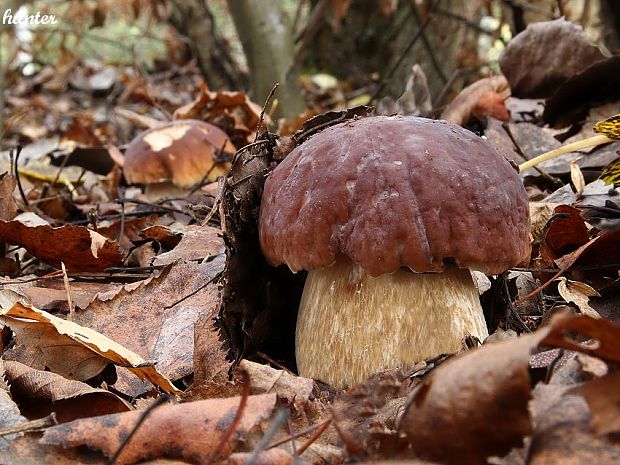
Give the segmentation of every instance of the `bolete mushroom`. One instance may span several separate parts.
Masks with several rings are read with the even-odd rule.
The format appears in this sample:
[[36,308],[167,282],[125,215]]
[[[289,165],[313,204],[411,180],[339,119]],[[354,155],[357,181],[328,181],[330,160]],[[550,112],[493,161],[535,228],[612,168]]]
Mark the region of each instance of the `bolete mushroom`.
[[261,202],[259,233],[261,249],[270,265],[286,264],[292,271],[309,270],[298,311],[296,334],[296,356],[299,373],[341,387],[353,384],[381,370],[404,367],[441,353],[459,350],[464,336],[471,335],[482,340],[489,334],[470,269],[496,275],[524,260],[530,254],[528,197],[515,169],[487,141],[458,126],[446,122],[414,117],[378,116],[349,121],[325,129],[294,149],[267,177]]
[[131,141],[126,150],[123,169],[126,180],[132,184],[145,184],[151,196],[185,194],[202,180],[212,181],[228,173],[230,166],[228,162],[218,162],[217,157],[221,152],[234,153],[236,149],[224,131],[213,125],[202,121],[190,120],[175,120],[161,126],[142,132]]

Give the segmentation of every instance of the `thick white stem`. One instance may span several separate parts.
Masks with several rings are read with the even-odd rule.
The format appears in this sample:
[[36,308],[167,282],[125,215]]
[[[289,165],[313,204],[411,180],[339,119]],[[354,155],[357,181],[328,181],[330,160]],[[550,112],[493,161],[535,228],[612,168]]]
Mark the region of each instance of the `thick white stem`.
[[408,367],[418,362],[440,354],[459,350],[463,338],[470,334],[482,341],[488,334],[477,291],[469,270],[452,268],[443,273],[419,274],[401,270],[392,274],[373,277],[347,259],[340,259],[329,268],[309,272],[303,293],[298,314],[296,336],[296,358],[300,375],[321,380],[339,388],[355,384],[382,370]]
[[600,134],[589,138],[562,146],[558,148],[542,154],[519,165],[519,171],[524,171],[524,170],[537,165],[543,162],[557,157],[564,154],[583,149],[588,147],[600,145],[606,143],[613,142],[613,140],[606,136]]

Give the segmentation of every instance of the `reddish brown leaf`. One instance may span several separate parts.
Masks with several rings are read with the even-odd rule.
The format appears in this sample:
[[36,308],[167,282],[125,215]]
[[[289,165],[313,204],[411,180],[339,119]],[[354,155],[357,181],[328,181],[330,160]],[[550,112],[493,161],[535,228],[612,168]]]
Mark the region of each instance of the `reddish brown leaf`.
[[82,226],[68,225],[56,228],[46,225],[28,226],[19,221],[6,221],[0,220],[0,241],[22,246],[35,256],[55,267],[60,269],[60,262],[64,262],[68,271],[81,272],[93,272],[102,271],[109,267],[119,265],[123,259],[123,255],[115,242],[107,239],[98,233]]
[[[503,103],[503,97],[497,96],[502,100],[503,112],[498,108],[498,102],[495,101],[490,104],[488,94],[491,93],[498,94],[503,93],[508,90],[508,83],[504,76],[500,75],[482,79],[467,87],[461,91],[458,95],[446,108],[442,113],[440,118],[461,125],[466,124],[469,120],[474,112],[477,111],[483,116],[493,116],[500,120],[507,114]],[[497,97],[491,97],[491,100],[497,100]],[[502,117],[497,118],[496,114]]]
[[547,225],[541,245],[540,250],[540,254],[547,266],[551,265],[554,260],[568,253],[572,252],[581,246],[589,242],[590,238],[587,226],[578,209],[568,205],[558,205],[554,210],[554,215],[558,215],[551,220]]
[[[160,406],[154,409],[135,432],[134,436],[124,448],[117,460],[117,465],[130,465],[149,458],[166,457],[180,457],[195,463],[207,463],[230,426],[240,403],[240,397],[222,399],[213,399],[181,404]],[[123,441],[134,428],[144,413],[139,411],[130,412],[78,420],[46,429],[41,442],[45,444],[61,445],[65,447],[75,447],[83,445],[100,450],[109,457],[116,453]],[[233,451],[239,441],[246,440],[249,433],[261,422],[266,420],[272,414],[276,401],[275,393],[249,397],[241,419],[234,433],[226,442],[220,453],[224,458]],[[105,431],[105,434],[92,434],[97,431]]]

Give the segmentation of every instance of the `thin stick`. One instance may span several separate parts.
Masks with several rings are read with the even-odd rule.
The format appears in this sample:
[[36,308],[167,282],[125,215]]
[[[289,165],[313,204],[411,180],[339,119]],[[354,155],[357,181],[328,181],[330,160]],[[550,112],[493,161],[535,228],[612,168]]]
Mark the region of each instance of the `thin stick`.
[[392,76],[400,66],[415,43],[420,39],[426,28],[429,25],[435,8],[438,4],[440,0],[436,0],[430,7],[430,11],[427,17],[416,33],[412,38],[403,51],[396,62],[389,71],[382,79],[380,84],[373,94],[370,100],[373,103],[381,93]]
[[53,412],[46,417],[26,422],[0,430],[0,438],[7,435],[37,430],[51,426],[57,425],[56,414]]
[[286,443],[293,440],[306,435],[307,434],[320,428],[321,432],[317,435],[316,433],[311,436],[312,442],[319,436],[331,423],[332,420],[331,417],[324,421],[324,422],[313,425],[305,429],[294,434],[292,434],[288,437],[275,442],[267,447],[267,449],[270,449]]
[[289,417],[290,413],[288,409],[284,408],[280,408],[266,433],[264,435],[259,441],[249,457],[245,460],[245,465],[254,465],[259,455],[267,446],[269,442],[275,435],[280,428]]
[[14,150],[17,152],[14,155],[14,173],[17,183],[20,194],[24,203],[26,207],[31,207],[26,196],[22,185],[19,171],[18,166],[18,160],[23,148],[19,146],[15,149],[10,150],[11,158],[13,157]]
[[75,310],[73,302],[70,288],[69,281],[64,262],[61,261],[61,266],[63,277],[64,284],[67,296],[68,305],[69,309],[68,320],[73,321],[75,314]]
[[298,453],[300,456],[307,450],[309,446],[317,440],[326,430],[332,422],[332,418],[330,418],[323,423],[318,425],[318,427],[313,435],[299,448]]
[[255,137],[254,142],[255,143],[257,142],[260,130],[263,125],[264,120],[264,116],[266,109],[274,95],[276,91],[279,86],[279,83],[275,83],[267,97],[262,109],[259,117],[259,121],[257,125]]

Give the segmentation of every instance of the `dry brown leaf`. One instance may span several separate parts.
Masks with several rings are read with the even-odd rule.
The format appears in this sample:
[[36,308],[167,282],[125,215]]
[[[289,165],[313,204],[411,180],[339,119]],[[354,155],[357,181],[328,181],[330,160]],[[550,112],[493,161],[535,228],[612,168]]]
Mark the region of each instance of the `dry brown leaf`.
[[158,127],[163,125],[167,123],[166,121],[162,121],[143,115],[137,113],[127,109],[117,107],[114,111],[116,114],[126,119],[138,127],[142,129],[150,129]]
[[[480,101],[487,93],[492,92],[498,94],[505,93],[508,89],[508,83],[503,75],[487,77],[480,80],[463,89],[441,114],[440,118],[460,125],[464,125],[468,122]],[[487,112],[487,116],[492,115]]]
[[487,118],[491,117],[501,121],[506,122],[511,118],[505,105],[505,97],[493,91],[488,91],[481,95],[476,104],[471,114],[479,120],[483,122],[487,122]]
[[26,412],[38,418],[48,415],[52,411],[56,413],[56,417],[59,422],[65,422],[81,418],[122,412],[131,410],[130,406],[116,395],[103,389],[94,388],[80,381],[70,380],[51,372],[36,370],[18,362],[6,361],[4,374],[10,386],[12,396],[22,405]]
[[570,387],[553,384],[547,384],[539,383],[533,391],[533,400],[530,406],[535,428],[527,455],[523,462],[532,465],[578,465],[595,463],[599,465],[613,465],[619,463],[620,457],[620,447],[603,436],[597,436],[589,426],[590,415],[586,401],[577,395],[567,395],[570,391]]
[[558,291],[560,295],[566,302],[576,304],[582,314],[590,316],[594,318],[601,318],[600,314],[588,304],[590,297],[600,297],[600,294],[594,289],[585,283],[569,280],[564,277],[558,278]]
[[408,436],[416,452],[422,458],[444,462],[448,464],[484,464],[489,455],[501,455],[522,444],[523,437],[532,431],[527,407],[530,395],[528,364],[531,350],[544,336],[544,332],[511,340],[489,344],[455,359],[447,362],[434,371],[416,390],[403,416],[400,427]]
[[620,371],[614,371],[598,379],[595,379],[569,391],[582,396],[586,399],[592,413],[592,417],[590,424],[595,431],[599,434],[606,434],[620,432]]
[[[234,418],[240,403],[240,397],[222,399],[212,399],[182,404],[168,405],[155,408],[135,432],[133,438],[125,447],[117,460],[117,465],[130,465],[149,458],[164,457],[180,457],[195,463],[208,463]],[[100,450],[108,457],[116,453],[122,442],[133,429],[144,412],[135,411],[80,420],[48,428],[45,432],[41,442],[45,444],[61,445],[65,447],[77,447],[83,445]],[[235,448],[239,441],[244,441],[255,427],[270,417],[273,412],[276,402],[276,394],[265,394],[249,397],[240,420],[233,435],[228,438],[219,452],[220,457],[227,457]],[[92,434],[96,431],[105,431],[107,434]]]
[[514,37],[507,46],[500,57],[500,64],[502,72],[508,80],[514,96],[525,98],[545,98],[551,96],[560,84],[595,62],[602,60],[604,56],[583,31],[582,27],[561,18],[556,20],[529,24],[526,30]]
[[[262,108],[250,100],[248,96],[242,92],[227,91],[211,92],[206,84],[201,83],[199,96],[192,102],[177,109],[174,113],[174,119],[198,119],[218,125],[227,132],[236,147],[244,146],[240,142],[244,140],[246,144],[253,142],[253,134],[258,125]],[[270,119],[265,115],[264,125],[270,124]],[[232,126],[231,129],[224,126]]]
[[266,365],[253,362],[246,360],[242,360],[238,367],[247,371],[252,381],[251,385],[253,393],[266,393],[275,392],[279,398],[286,400],[288,402],[301,405],[308,402],[314,386],[314,381],[308,378],[304,378],[282,370],[275,369]]
[[156,265],[167,265],[176,262],[198,261],[211,258],[224,252],[224,244],[221,231],[219,229],[208,226],[191,225],[181,227],[182,226],[174,227],[175,232],[178,231],[182,236],[180,241],[171,251],[163,253],[157,256],[152,264]]
[[[182,379],[193,371],[193,359],[194,324],[201,319],[211,320],[217,315],[220,299],[216,279],[225,267],[225,256],[221,255],[205,263],[181,263],[162,271],[160,275],[133,289],[123,289],[107,301],[95,300],[83,311],[77,313],[73,321],[95,330],[145,358],[157,360],[157,369],[172,380]],[[115,387],[128,395],[135,396],[148,390],[148,386],[119,369],[119,379]],[[222,242],[211,242],[213,254],[218,252]],[[201,246],[200,253],[209,253]]]
[[14,178],[6,173],[0,173],[0,219],[6,221],[11,220],[17,215],[17,208],[13,196],[13,192],[16,186],[16,182]]
[[[441,461],[447,464],[484,464],[488,455],[503,455],[513,447],[520,445],[525,435],[531,433],[532,429],[527,408],[530,392],[528,367],[531,350],[538,346],[557,347],[584,353],[614,362],[620,361],[620,326],[605,320],[592,318],[587,316],[565,317],[561,316],[552,320],[549,326],[539,328],[535,333],[512,340],[489,344],[448,361],[437,369],[416,388],[401,422],[400,429],[406,433],[416,452],[423,458]],[[596,343],[583,343],[582,340],[592,340]]]
[[35,256],[55,267],[60,269],[60,262],[64,262],[68,271],[79,272],[93,272],[102,271],[109,267],[116,266],[122,262],[123,256],[116,243],[107,239],[96,232],[82,226],[66,225],[55,228],[47,225],[29,226],[19,221],[6,221],[0,220],[0,241],[22,246]]
[[[142,357],[103,335],[91,329],[57,317],[19,300],[13,292],[4,290],[0,292],[0,321],[10,327],[17,335],[18,343],[38,348],[41,359],[45,360],[44,366],[65,365],[67,360],[72,358],[76,365],[69,368],[73,370],[81,369],[80,364],[95,364],[102,369],[110,362],[127,368],[140,378],[145,379],[169,393],[180,394],[179,390],[151,364],[147,363]],[[73,373],[69,372],[62,375],[69,377]],[[94,376],[100,372],[95,370]]]

